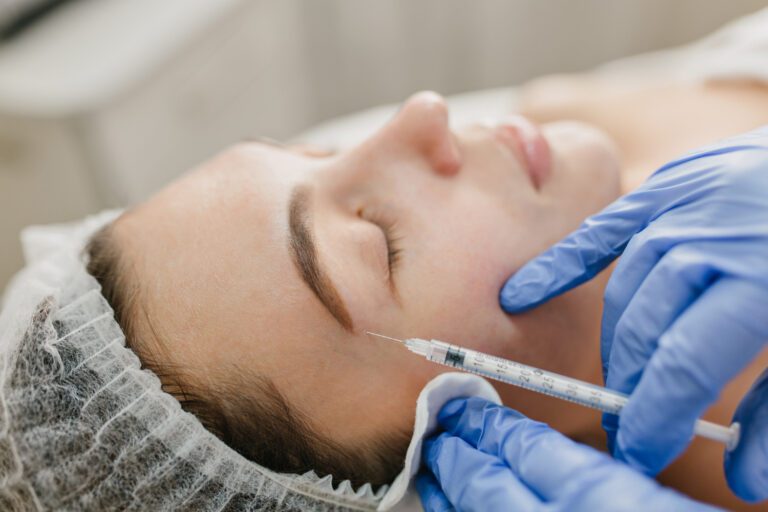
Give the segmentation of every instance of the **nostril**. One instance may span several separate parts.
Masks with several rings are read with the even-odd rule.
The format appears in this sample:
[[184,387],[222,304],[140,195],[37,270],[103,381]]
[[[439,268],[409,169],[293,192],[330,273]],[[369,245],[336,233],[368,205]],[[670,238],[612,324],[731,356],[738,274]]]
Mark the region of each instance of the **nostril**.
[[438,174],[446,176],[452,176],[458,173],[462,165],[462,157],[459,148],[458,141],[453,133],[449,129],[441,144],[435,146],[434,153],[431,158],[432,166]]

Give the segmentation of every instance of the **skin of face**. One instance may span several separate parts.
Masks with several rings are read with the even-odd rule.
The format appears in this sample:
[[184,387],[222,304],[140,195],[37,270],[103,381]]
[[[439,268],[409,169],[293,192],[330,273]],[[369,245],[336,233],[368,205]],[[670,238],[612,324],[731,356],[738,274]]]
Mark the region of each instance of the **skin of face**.
[[[387,432],[412,429],[416,396],[427,381],[447,368],[424,361],[399,345],[365,336],[369,330],[398,338],[418,337],[439,339],[587,380],[599,380],[598,338],[603,280],[598,279],[525,314],[510,316],[501,311],[497,298],[502,284],[516,269],[578,226],[582,220],[615,199],[619,192],[619,163],[612,144],[601,132],[579,123],[555,123],[541,126],[551,152],[551,171],[537,189],[520,159],[491,126],[475,125],[452,131],[444,99],[433,93],[420,93],[407,100],[394,118],[367,141],[348,151],[326,156],[251,143],[234,146],[178,179],[148,201],[130,210],[115,223],[117,241],[138,283],[144,332],[150,327],[167,357],[203,386],[214,388],[234,370],[269,377],[295,409],[305,414],[317,431],[347,446],[358,446]],[[296,185],[311,191],[307,210],[320,264],[336,287],[355,328],[344,330],[302,280],[289,251],[288,202]],[[526,391],[499,384],[504,403],[565,431],[577,431],[583,418],[574,410]],[[390,276],[385,237],[379,224],[390,226],[401,253]]]

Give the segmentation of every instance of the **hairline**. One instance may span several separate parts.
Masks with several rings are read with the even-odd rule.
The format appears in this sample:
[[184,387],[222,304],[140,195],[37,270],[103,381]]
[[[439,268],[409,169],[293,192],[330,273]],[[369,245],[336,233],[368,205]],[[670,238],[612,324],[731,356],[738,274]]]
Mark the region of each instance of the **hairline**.
[[[306,459],[317,461],[305,470],[325,471],[321,466],[336,468],[343,466],[342,473],[357,486],[369,482],[355,477],[369,471],[374,460],[381,474],[394,472],[392,459],[401,458],[411,439],[411,433],[403,430],[366,443],[358,449],[346,449],[314,428],[306,415],[290,403],[269,378],[262,375],[253,375],[238,366],[230,367],[227,372],[220,372],[229,378],[217,382],[220,392],[193,383],[189,377],[189,370],[178,364],[167,362],[173,360],[141,298],[142,290],[128,281],[137,274],[135,266],[124,259],[112,222],[92,235],[91,242],[101,243],[112,271],[111,297],[105,297],[115,311],[115,316],[125,335],[125,344],[138,358],[143,366],[159,377],[162,390],[177,399],[184,410],[198,418],[204,427],[246,458],[267,467],[276,465],[260,461],[260,454],[249,454],[239,446],[231,446],[224,438],[233,437],[247,445],[247,440],[238,438],[262,430],[263,425],[274,427],[273,431],[265,433],[273,439],[287,432],[296,436],[291,439],[281,439],[280,445],[300,442],[304,445]],[[147,329],[137,328],[136,315],[139,311],[146,321]],[[254,416],[254,423],[249,423],[243,419],[246,414]],[[153,350],[148,350],[147,336],[152,339]],[[166,361],[158,360],[157,355],[166,356]],[[243,387],[256,393],[242,393]],[[101,283],[104,276],[93,276]],[[370,482],[376,484],[390,483],[387,481]]]

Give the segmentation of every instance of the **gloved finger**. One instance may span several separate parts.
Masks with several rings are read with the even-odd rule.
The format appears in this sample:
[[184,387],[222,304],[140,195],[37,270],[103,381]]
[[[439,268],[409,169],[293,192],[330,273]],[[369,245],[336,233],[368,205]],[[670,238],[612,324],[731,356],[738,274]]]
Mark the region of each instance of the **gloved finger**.
[[654,238],[654,227],[650,226],[631,239],[612,273],[605,290],[601,328],[601,358],[603,366],[603,378],[607,379],[608,361],[617,323],[642,284],[660,260],[666,247],[666,241],[661,241]]
[[768,499],[768,370],[767,368],[755,382],[740,404],[735,413],[733,420],[741,424],[741,433],[740,442],[734,450],[726,453],[724,464],[727,480],[732,490],[742,499],[753,502]]
[[716,281],[689,307],[660,339],[658,348],[650,360],[628,403],[622,411],[614,451],[614,456],[649,474],[657,473],[682,451],[689,442],[692,435],[694,422],[717,396],[722,388],[760,352],[768,339],[768,327],[763,317],[765,305],[768,301],[768,291],[749,281],[723,276]]
[[[650,272],[637,290],[616,324],[613,339],[607,344],[609,348],[607,361],[603,355],[606,368],[606,387],[629,395],[634,390],[647,363],[657,348],[658,339],[668,330],[675,320],[699,295],[711,278],[705,263],[697,264],[685,246],[671,249]],[[618,415],[604,414],[603,427],[607,434],[609,451],[613,451],[615,434],[618,429]],[[622,261],[634,263],[633,258],[625,259],[630,255],[628,250]]]
[[444,433],[436,438],[426,441],[424,447],[424,463],[434,475],[448,500],[459,511],[507,511],[512,504],[515,510],[526,511],[540,510],[541,502],[510,470],[504,463],[496,457],[479,451],[461,439]]
[[416,476],[415,485],[425,512],[449,512],[455,510],[443,492],[434,476],[429,471],[423,471]]
[[576,482],[588,475],[591,481],[598,481],[598,474],[615,472],[615,462],[599,452],[574,442],[542,423],[531,420],[514,410],[477,398],[452,400],[439,413],[440,424],[451,434],[459,437],[473,447],[507,464],[511,470],[526,485],[547,501],[555,501],[573,491],[573,486],[564,485],[564,482]]
[[519,313],[532,308],[590,279],[620,255],[631,237],[644,228],[652,211],[651,202],[642,200],[642,195],[631,194],[617,200],[602,211],[584,221],[578,229],[517,271],[504,285],[500,293],[500,304],[507,313]]

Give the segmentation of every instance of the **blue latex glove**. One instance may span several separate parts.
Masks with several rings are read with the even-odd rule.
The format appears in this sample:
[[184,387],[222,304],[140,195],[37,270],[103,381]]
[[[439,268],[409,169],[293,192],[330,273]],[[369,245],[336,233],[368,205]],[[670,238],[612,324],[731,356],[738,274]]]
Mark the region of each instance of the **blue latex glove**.
[[452,400],[442,410],[438,419],[445,432],[424,444],[424,461],[428,470],[417,477],[417,488],[426,512],[455,510],[464,511],[578,511],[619,510],[677,511],[681,512],[710,511],[714,509],[661,486],[657,482],[600,452],[572,441],[542,423],[531,420],[515,411],[478,398]]
[[726,454],[725,463],[726,475],[730,486],[736,494],[747,500],[756,501],[765,498],[768,479],[766,458],[768,457],[768,368],[757,380],[747,395],[742,401],[734,416],[734,420],[742,424],[741,441],[735,450]]
[[[606,288],[601,340],[601,350],[606,386],[632,395],[620,418],[605,414],[603,421],[614,456],[649,474],[655,474],[683,451],[691,438],[694,420],[716,399],[723,386],[759,354],[768,341],[768,126],[693,152],[660,168],[639,188],[585,221],[579,229],[519,270],[504,286],[499,297],[503,309],[511,313],[527,310],[590,279],[623,253]],[[755,500],[768,498],[768,415],[765,411],[768,389],[764,382],[745,398],[735,418],[746,431],[740,449],[730,455],[726,469],[733,490],[744,499]]]

